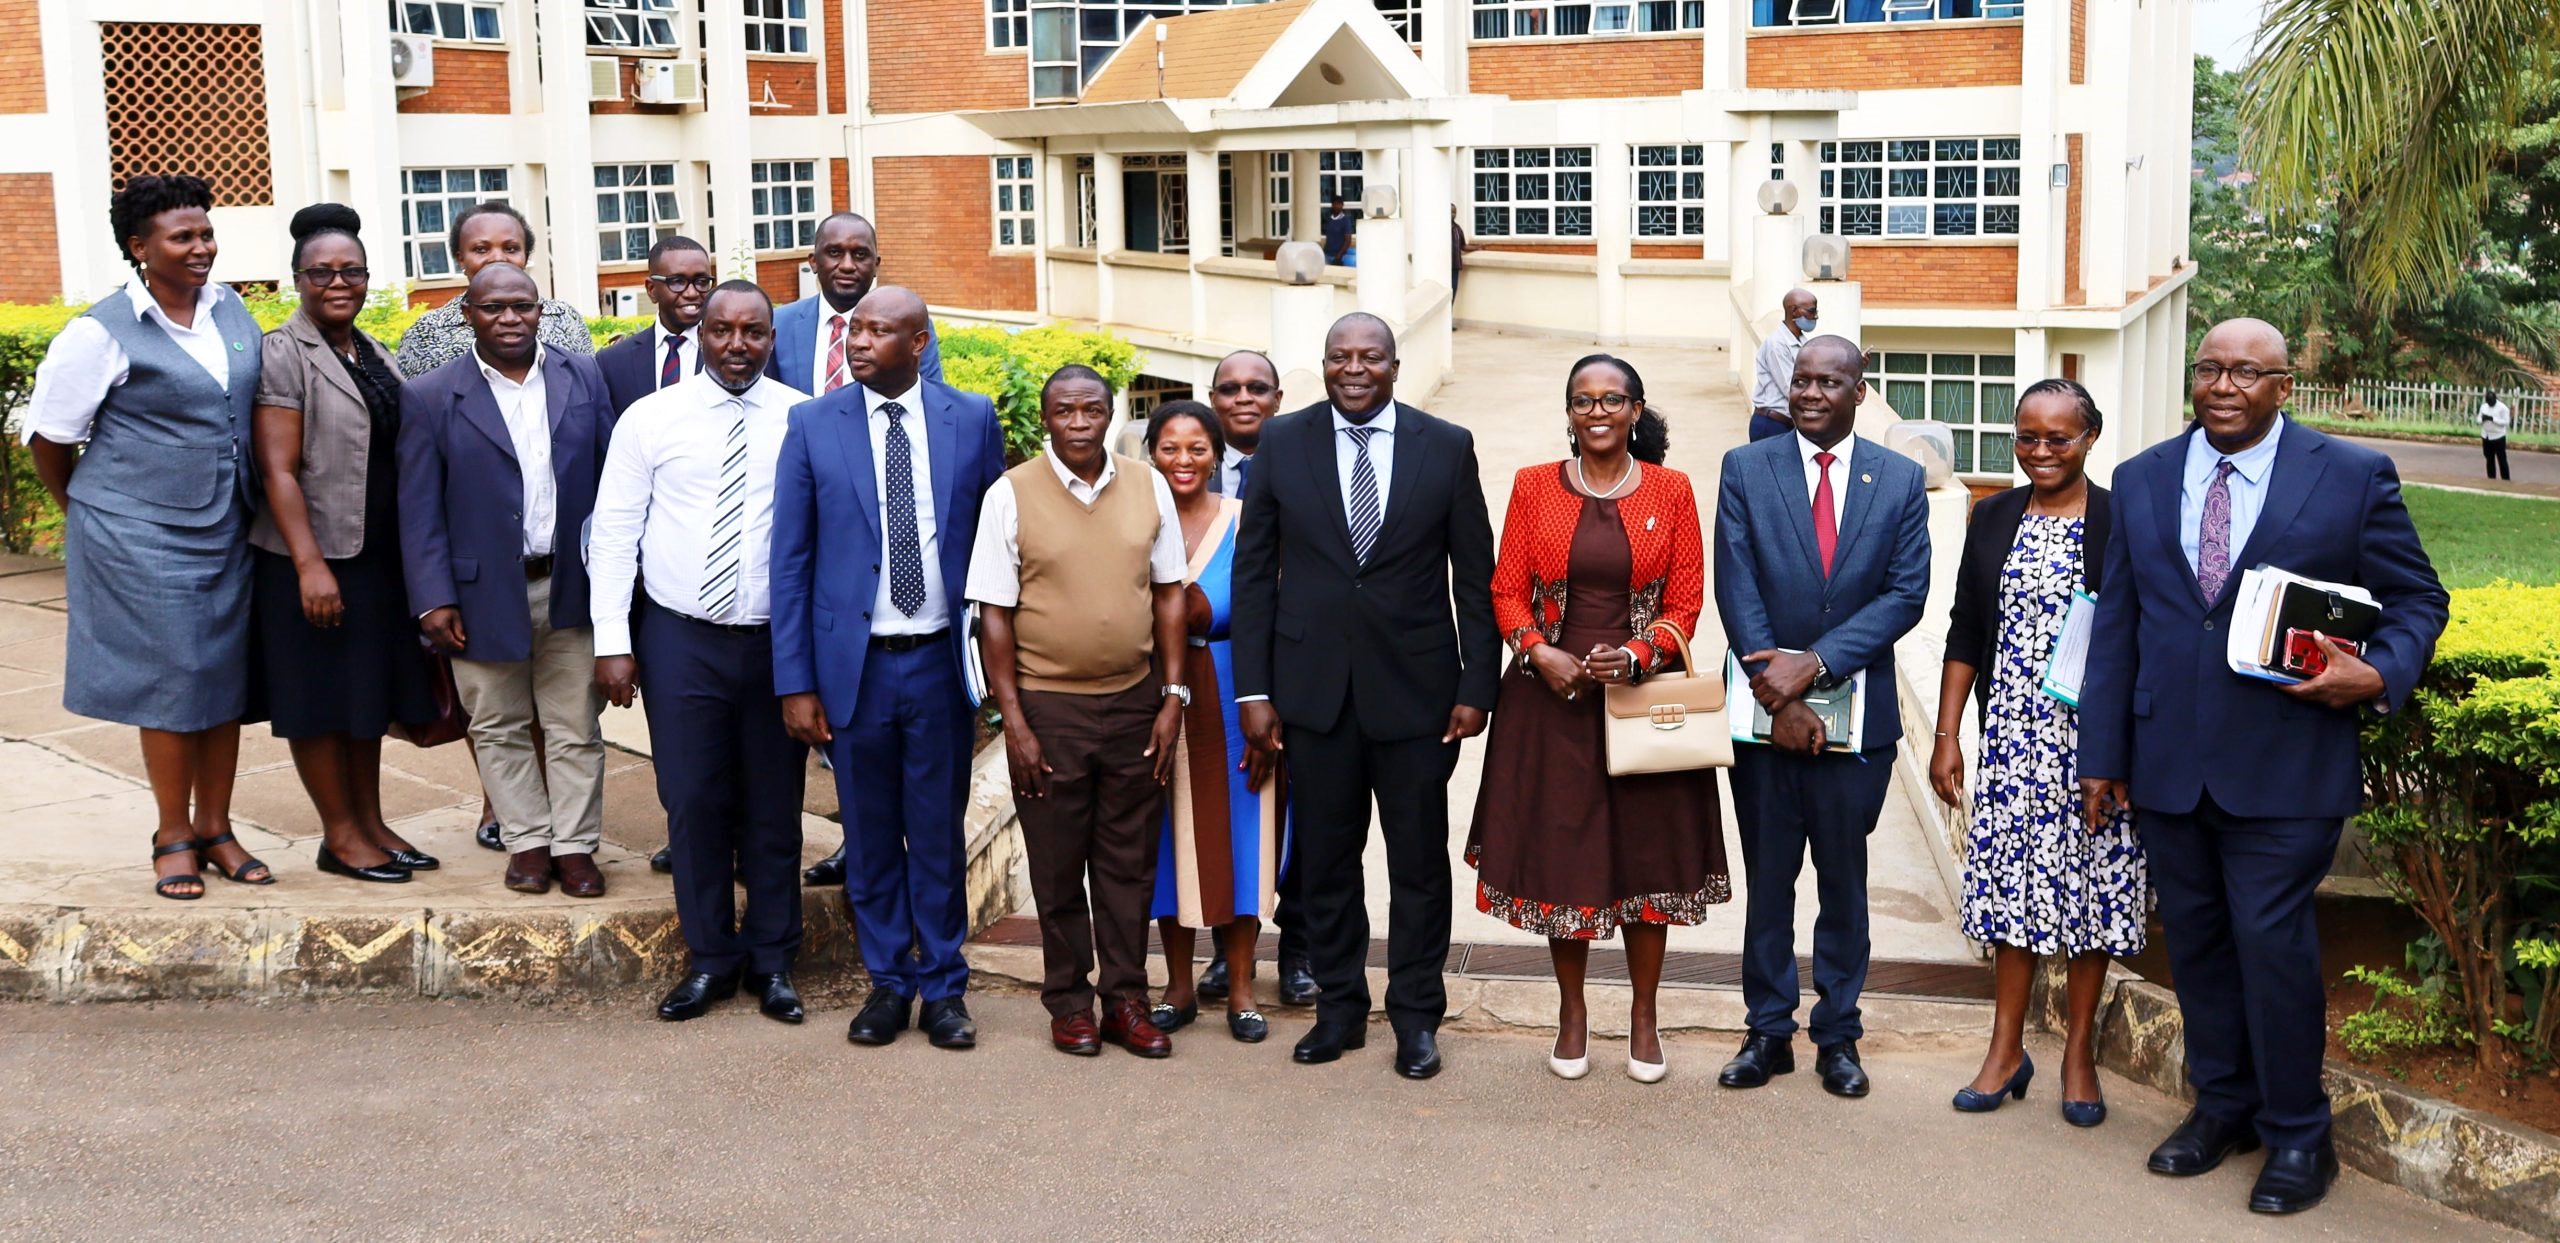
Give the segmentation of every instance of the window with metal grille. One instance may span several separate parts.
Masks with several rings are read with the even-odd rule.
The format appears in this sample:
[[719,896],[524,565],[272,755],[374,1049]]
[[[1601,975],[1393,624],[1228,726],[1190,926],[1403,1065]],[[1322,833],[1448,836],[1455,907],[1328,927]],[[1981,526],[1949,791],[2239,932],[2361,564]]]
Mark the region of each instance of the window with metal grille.
[[405,272],[411,280],[437,280],[461,276],[458,260],[449,252],[449,234],[453,218],[476,203],[509,201],[509,169],[502,167],[417,168],[401,170],[401,219]]
[[1480,238],[1532,238],[1583,239],[1593,237],[1593,147],[1513,147],[1475,149],[1472,160],[1475,234]]
[[395,32],[435,37],[441,40],[495,42],[503,40],[501,15],[503,6],[495,0],[389,0],[391,27]]
[[810,0],[743,0],[745,9],[745,47],[751,53],[776,54],[805,54],[811,51],[812,39],[808,8]]
[[1265,158],[1262,181],[1264,201],[1271,209],[1271,236],[1284,239],[1290,236],[1289,228],[1297,222],[1290,210],[1291,183],[1296,179],[1290,175],[1289,152],[1275,151]]
[[750,172],[754,248],[759,251],[805,249],[813,244],[816,225],[820,217],[817,161],[752,161]]
[[988,0],[988,46],[995,49],[1021,49],[1030,47],[1028,0]]
[[1408,45],[1420,45],[1423,37],[1423,0],[1373,0],[1374,6]]
[[1338,194],[1350,205],[1356,207],[1363,196],[1365,185],[1365,153],[1359,150],[1318,151],[1318,202],[1329,205]]
[[1704,147],[1693,145],[1641,145],[1634,147],[1633,233],[1637,239],[1704,239],[1706,194]]
[[1854,237],[1932,237],[2015,236],[2020,228],[2022,176],[2020,139],[2014,137],[1879,139],[1820,143],[1820,231]]
[[133,176],[187,173],[207,180],[215,206],[262,206],[274,203],[268,120],[268,96],[261,27],[249,24],[100,22],[98,26],[103,61],[111,185],[118,190]]
[[1753,0],[1753,25],[1760,27],[1779,27],[1921,22],[1980,19],[2014,19],[2023,17],[2028,0]]
[[592,47],[642,49],[671,49],[678,46],[674,20],[679,0],[584,0],[588,44]]
[[1075,214],[1076,246],[1083,249],[1096,249],[1098,233],[1098,214],[1095,189],[1096,175],[1094,158],[1090,156],[1075,157],[1074,168],[1076,196]]
[[1035,193],[1037,159],[1031,156],[996,156],[993,161],[995,245],[1004,249],[1030,248],[1037,244]]
[[1868,354],[1867,372],[1870,384],[1879,385],[1887,402],[1903,419],[1932,420],[1949,425],[1954,441],[1954,468],[1957,472],[2006,476],[2014,470],[2013,428],[2017,395],[2014,355],[1991,354],[1896,352],[1887,350]]
[[680,232],[683,219],[674,163],[636,163],[632,164],[599,164],[594,167],[600,263],[644,261],[654,241]]
[[1472,0],[1472,36],[1478,39],[1508,39],[1656,33],[1703,30],[1706,20],[1706,0]]

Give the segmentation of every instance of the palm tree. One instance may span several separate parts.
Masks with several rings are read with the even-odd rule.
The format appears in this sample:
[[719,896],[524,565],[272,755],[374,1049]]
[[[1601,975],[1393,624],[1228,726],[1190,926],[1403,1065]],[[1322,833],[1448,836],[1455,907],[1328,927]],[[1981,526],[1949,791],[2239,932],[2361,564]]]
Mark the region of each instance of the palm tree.
[[2276,214],[2309,220],[2333,208],[2344,227],[2342,253],[2362,300],[2384,314],[2451,295],[2477,249],[2492,176],[2534,81],[2560,63],[2560,6],[2545,0],[2269,0],[2242,84],[2242,152],[2259,176],[2260,204]]

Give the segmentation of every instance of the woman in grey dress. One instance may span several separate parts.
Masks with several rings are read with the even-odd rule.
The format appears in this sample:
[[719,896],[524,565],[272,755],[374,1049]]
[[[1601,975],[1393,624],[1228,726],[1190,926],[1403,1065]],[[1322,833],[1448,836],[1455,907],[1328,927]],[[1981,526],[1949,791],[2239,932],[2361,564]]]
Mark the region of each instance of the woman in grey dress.
[[64,513],[69,631],[63,705],[79,715],[137,726],[159,815],[152,851],[158,894],[178,901],[202,897],[201,862],[240,883],[271,884],[274,876],[233,838],[228,823],[241,719],[247,704],[250,571],[246,545],[253,480],[247,442],[260,371],[259,326],[232,292],[209,279],[216,252],[207,183],[189,175],[135,177],[111,200],[111,224],[136,275],[64,327],[41,363],[27,413],[27,437],[39,476]]

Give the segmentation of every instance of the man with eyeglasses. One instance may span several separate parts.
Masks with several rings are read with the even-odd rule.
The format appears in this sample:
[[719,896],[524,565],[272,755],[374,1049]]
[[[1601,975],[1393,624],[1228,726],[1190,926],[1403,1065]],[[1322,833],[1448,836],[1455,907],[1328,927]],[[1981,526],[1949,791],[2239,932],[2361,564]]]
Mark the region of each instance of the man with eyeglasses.
[[[2193,422],[2184,434],[2128,459],[2114,472],[2114,511],[2080,707],[2080,783],[2091,824],[2129,805],[2140,828],[2181,1009],[2194,1109],[2148,1159],[2152,1172],[2181,1178],[2206,1173],[2234,1153],[2270,1150],[2248,1201],[2251,1211],[2288,1214],[2319,1204],[2338,1173],[2321,1070],[2327,1028],[2312,896],[2334,859],[2344,820],[2363,805],[2359,734],[2364,715],[2403,709],[2447,621],[2448,600],[2412,525],[2391,459],[2286,419],[2282,407],[2294,388],[2286,340],[2273,325],[2238,318],[2214,326],[2200,342],[2190,374]],[[2318,636],[2326,671],[2286,686],[2233,673],[2225,656],[2241,572],[2261,564],[2371,591],[2383,619],[2359,655]]]
[[[503,828],[507,888],[539,895],[557,881],[570,897],[602,897],[607,884],[592,858],[601,836],[604,749],[597,726],[602,700],[592,685],[594,646],[584,539],[615,417],[606,383],[593,358],[545,348],[536,335],[544,304],[531,277],[513,265],[492,263],[474,275],[460,305],[475,348],[404,386],[398,444],[400,536],[410,605],[429,641],[451,657],[457,692],[469,719],[480,775]],[[538,761],[531,732],[538,719],[546,747]]]

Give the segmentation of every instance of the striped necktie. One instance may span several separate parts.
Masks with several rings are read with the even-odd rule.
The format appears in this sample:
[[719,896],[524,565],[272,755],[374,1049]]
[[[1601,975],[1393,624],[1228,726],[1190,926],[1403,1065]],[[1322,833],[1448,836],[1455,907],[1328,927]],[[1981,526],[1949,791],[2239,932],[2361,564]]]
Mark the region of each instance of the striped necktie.
[[824,362],[825,372],[822,378],[820,394],[831,393],[846,383],[846,358],[845,349],[846,323],[843,314],[832,318],[827,356]]
[[722,620],[737,600],[742,578],[744,519],[747,497],[747,459],[746,408],[742,399],[732,397],[721,404],[735,412],[723,445],[719,479],[720,486],[714,501],[715,520],[710,531],[704,581],[698,597],[711,620]]
[[681,350],[684,339],[680,336],[669,335],[666,340],[667,352],[657,386],[662,389],[671,387],[681,379]]
[[1342,429],[1354,439],[1355,455],[1350,489],[1346,504],[1346,515],[1356,559],[1365,564],[1373,549],[1382,525],[1382,511],[1376,473],[1369,449],[1370,440],[1383,430],[1375,427],[1355,427]]

